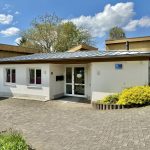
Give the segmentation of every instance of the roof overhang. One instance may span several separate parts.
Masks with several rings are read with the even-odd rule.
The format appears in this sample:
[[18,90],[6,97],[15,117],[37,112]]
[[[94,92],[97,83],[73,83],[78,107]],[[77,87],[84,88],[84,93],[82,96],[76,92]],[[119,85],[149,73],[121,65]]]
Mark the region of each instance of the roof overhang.
[[44,64],[48,63],[59,64],[84,64],[94,62],[108,62],[125,61],[150,61],[150,56],[146,56],[142,55],[144,56],[123,56],[107,57],[99,57],[83,58],[74,58],[68,59],[70,58],[64,59],[50,59],[52,60],[47,59],[43,60],[44,59],[40,60],[41,59],[33,60],[25,60],[8,61],[0,62],[0,65],[5,64]]

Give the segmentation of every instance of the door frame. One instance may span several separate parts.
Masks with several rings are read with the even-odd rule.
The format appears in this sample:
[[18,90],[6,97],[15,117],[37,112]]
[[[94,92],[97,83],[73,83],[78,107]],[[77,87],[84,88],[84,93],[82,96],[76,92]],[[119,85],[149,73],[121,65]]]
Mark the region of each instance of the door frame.
[[[64,90],[65,96],[81,97],[86,97],[86,90],[87,76],[87,66],[85,65],[66,65],[65,68],[65,73],[64,78],[65,76],[64,81],[65,81],[64,84]],[[73,91],[74,85],[74,68],[76,68],[77,67],[83,67],[84,69],[84,95],[78,95],[74,94],[74,89]],[[72,68],[72,94],[67,94],[66,91],[66,68]]]

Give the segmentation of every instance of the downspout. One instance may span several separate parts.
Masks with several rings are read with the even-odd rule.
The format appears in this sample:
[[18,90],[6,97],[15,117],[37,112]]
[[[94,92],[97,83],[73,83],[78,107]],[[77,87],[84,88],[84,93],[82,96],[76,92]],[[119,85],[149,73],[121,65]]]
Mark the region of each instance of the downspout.
[[129,51],[129,41],[126,41],[126,50]]

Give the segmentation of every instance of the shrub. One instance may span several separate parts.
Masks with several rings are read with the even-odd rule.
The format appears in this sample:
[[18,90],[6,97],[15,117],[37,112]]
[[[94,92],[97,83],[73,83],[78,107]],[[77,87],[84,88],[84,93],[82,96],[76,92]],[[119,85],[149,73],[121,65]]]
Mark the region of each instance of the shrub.
[[29,148],[27,144],[26,143],[26,142],[20,133],[16,131],[12,131],[11,128],[9,131],[1,132],[0,135],[0,150],[29,150]]
[[99,100],[98,99],[97,103],[102,104],[116,104],[118,102],[119,98],[119,94],[112,94],[114,95],[109,95],[104,98],[105,99]]
[[120,95],[119,100],[117,103],[117,104],[124,105],[141,105],[150,104],[150,86],[135,86],[137,87],[133,87],[128,89],[123,90]]

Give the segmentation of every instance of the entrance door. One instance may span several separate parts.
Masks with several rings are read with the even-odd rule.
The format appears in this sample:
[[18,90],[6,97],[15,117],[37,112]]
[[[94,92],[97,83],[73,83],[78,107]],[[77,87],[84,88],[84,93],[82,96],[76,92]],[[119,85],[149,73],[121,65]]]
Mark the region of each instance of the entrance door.
[[85,94],[85,68],[83,67],[67,67],[66,70],[66,85],[65,83],[66,89],[65,87],[66,91],[66,95],[75,96],[81,96],[81,97],[83,96],[84,98]]

